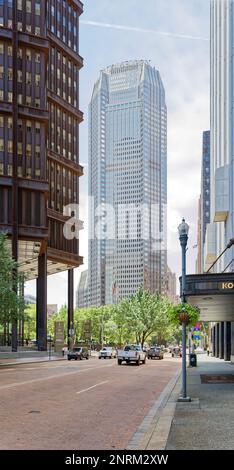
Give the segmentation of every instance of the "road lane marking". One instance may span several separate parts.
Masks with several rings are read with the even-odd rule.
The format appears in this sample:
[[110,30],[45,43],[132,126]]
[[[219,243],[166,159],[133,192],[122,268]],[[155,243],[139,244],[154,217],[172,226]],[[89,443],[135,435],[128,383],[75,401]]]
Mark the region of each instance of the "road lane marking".
[[16,369],[15,368],[11,368],[7,369],[3,368],[5,369],[0,369],[0,370],[4,370],[4,372],[9,371],[15,371]]
[[107,364],[109,365],[94,367],[88,367],[90,368],[80,370],[52,376],[48,377],[39,378],[21,382],[18,382],[1,386],[0,387],[0,391],[6,389],[13,388],[19,386],[41,382],[54,379],[58,379],[62,377],[66,377],[72,375],[73,375],[91,370],[97,370],[102,368],[113,367],[114,364]]
[[76,394],[80,394],[90,390],[104,384],[108,383],[110,381],[106,380],[108,381],[104,381],[94,385],[90,387],[77,392],[76,393]]

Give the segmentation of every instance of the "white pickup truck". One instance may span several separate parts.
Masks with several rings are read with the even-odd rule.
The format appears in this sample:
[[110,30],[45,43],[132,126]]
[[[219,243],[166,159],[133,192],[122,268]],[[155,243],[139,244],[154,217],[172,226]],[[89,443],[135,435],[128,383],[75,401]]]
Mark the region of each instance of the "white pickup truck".
[[140,345],[136,345],[134,344],[132,345],[126,345],[124,349],[122,350],[118,350],[117,356],[118,364],[119,365],[121,365],[124,360],[128,365],[131,362],[135,362],[138,366],[142,362],[144,365],[146,362],[147,352],[143,351]]

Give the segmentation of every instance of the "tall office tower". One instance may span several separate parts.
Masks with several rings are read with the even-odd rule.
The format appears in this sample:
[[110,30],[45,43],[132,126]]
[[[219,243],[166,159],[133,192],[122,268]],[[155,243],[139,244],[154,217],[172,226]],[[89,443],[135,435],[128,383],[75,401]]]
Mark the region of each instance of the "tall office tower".
[[116,303],[122,299],[130,297],[141,285],[153,292],[166,293],[167,267],[166,236],[167,170],[167,114],[164,89],[159,72],[144,60],[126,62],[111,66],[102,71],[94,87],[89,112],[89,194],[92,198],[89,213],[89,273],[90,303],[99,305]]
[[204,270],[204,249],[206,236],[206,232],[207,226],[210,222],[210,131],[204,131],[203,134],[202,157],[201,183],[201,193],[199,201],[198,218],[198,245],[197,268],[197,273],[202,273]]
[[[80,265],[83,261],[79,254],[78,239],[68,240],[63,236],[63,227],[68,218],[63,213],[63,207],[71,203],[78,203],[78,177],[83,173],[79,163],[79,124],[82,119],[82,114],[79,110],[79,70],[82,66],[82,59],[79,55],[79,17],[83,10],[80,0],[12,0],[0,2],[0,230],[7,231],[12,247],[13,257],[19,261],[21,270],[26,272],[29,280],[37,278],[37,331],[38,345],[40,349],[47,349],[46,294],[46,285],[47,275],[69,269],[69,324],[72,320],[73,274],[72,268]],[[17,347],[16,333],[14,339]]]
[[[211,132],[210,136],[211,144],[211,223],[207,226],[206,249],[206,267],[209,267],[211,263],[223,250],[229,241],[234,235],[234,161],[233,157],[234,153],[234,110],[233,106],[234,96],[234,83],[233,79],[234,61],[233,51],[234,45],[234,4],[233,0],[211,0]],[[227,268],[227,270],[232,270],[234,266],[232,262],[234,255],[234,250],[232,246],[219,261],[215,266],[215,271],[220,272]]]
[[167,271],[167,296],[170,301],[174,304],[178,303],[178,299],[176,285],[177,281],[176,278],[176,274],[172,272],[170,268],[168,266]]
[[88,276],[88,270],[86,270],[81,273],[78,286],[76,293],[76,307],[81,308],[83,308],[89,306],[89,295]]

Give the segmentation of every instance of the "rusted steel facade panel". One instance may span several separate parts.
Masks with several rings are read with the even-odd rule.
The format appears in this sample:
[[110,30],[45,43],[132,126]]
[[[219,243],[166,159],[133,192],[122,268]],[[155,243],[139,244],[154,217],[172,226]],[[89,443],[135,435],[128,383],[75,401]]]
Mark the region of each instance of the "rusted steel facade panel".
[[78,240],[65,240],[62,229],[64,205],[79,203],[79,187],[78,178],[84,173],[79,163],[79,125],[83,118],[83,114],[79,109],[79,71],[83,64],[83,60],[79,53],[79,17],[83,10],[83,4],[78,0],[57,1],[53,0],[14,0],[10,2],[1,2],[0,7],[0,209],[0,230],[9,226],[9,232],[12,236],[14,256],[17,260],[17,243],[23,233],[29,228],[28,237],[39,232],[35,227],[39,227],[49,245],[60,252],[74,254],[77,260],[79,245]]

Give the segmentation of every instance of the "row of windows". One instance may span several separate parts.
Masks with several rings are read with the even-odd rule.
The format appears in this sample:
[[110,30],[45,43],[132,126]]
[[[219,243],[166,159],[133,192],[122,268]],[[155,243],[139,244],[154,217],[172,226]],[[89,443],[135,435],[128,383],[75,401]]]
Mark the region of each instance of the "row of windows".
[[[28,32],[32,34],[39,35],[43,34],[45,25],[43,22],[43,17],[41,9],[41,0],[17,0],[17,7],[18,11],[17,15],[18,25],[18,31]],[[0,2],[0,27],[12,28],[12,0]]]
[[[37,52],[26,49],[19,48],[18,55],[18,68],[17,72],[18,84],[18,103],[29,106],[45,108],[45,78],[41,73],[41,54]],[[3,101],[12,102],[13,96],[12,90],[13,84],[12,46],[7,46],[0,42],[0,100]],[[8,50],[8,54],[6,54],[6,46]],[[25,59],[26,61],[26,67],[25,64]]]
[[77,201],[78,181],[78,177],[71,172],[71,171],[61,167],[61,166],[52,162],[49,165],[49,170],[50,192],[50,207],[55,210],[62,211],[64,206],[70,203],[76,203]]
[[[45,179],[46,166],[45,159],[45,128],[38,122],[27,120],[18,120],[18,127],[17,157],[18,161],[18,176],[23,177],[36,179],[41,178]],[[13,143],[12,118],[0,115],[0,173],[5,175],[12,176],[13,152]]]
[[64,250],[64,251],[76,254],[78,253],[78,240],[74,239],[75,240],[68,240],[64,237],[63,232],[63,230],[64,224],[57,221],[56,221],[49,219],[49,224],[50,242],[50,246],[60,250]]
[[77,66],[66,57],[62,55],[59,51],[54,48],[52,48],[50,52],[50,65],[49,84],[49,88],[55,93],[69,103],[76,107],[78,106],[78,82],[79,70]]
[[71,5],[68,1],[60,0],[51,0],[51,6],[48,12],[48,27],[51,31],[54,34],[76,52],[78,52],[79,46],[78,37],[79,15],[77,11]]
[[13,75],[13,71],[12,50],[12,46],[6,43],[4,44],[1,40],[0,45],[0,101],[6,101],[11,103],[13,99],[12,85]]
[[49,141],[50,149],[55,152],[70,160],[78,161],[78,127],[79,125],[77,120],[53,105],[51,103],[50,108],[50,116]]

